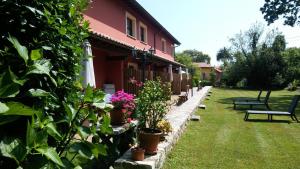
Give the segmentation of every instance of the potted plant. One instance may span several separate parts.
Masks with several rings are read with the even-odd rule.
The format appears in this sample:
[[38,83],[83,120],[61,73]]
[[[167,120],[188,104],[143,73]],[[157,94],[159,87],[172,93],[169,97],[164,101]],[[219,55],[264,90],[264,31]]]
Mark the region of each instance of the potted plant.
[[159,79],[155,81],[150,80],[146,81],[137,99],[137,117],[139,121],[139,138],[140,146],[145,149],[145,154],[156,154],[157,150],[157,146],[160,140],[161,134],[163,133],[159,130],[157,126],[158,122],[162,120],[166,114],[168,110],[169,106],[168,99],[169,96],[165,95],[165,90],[162,86],[160,79]]
[[114,107],[113,109],[110,113],[111,120],[111,124],[118,125],[126,123],[129,118],[130,121],[130,117],[135,108],[135,103],[134,96],[123,91],[124,90],[119,90],[121,91],[118,91],[114,94],[112,96],[110,100],[112,104]]
[[131,156],[134,161],[143,161],[145,157],[144,155],[145,153],[145,149],[139,146],[135,146],[131,148]]

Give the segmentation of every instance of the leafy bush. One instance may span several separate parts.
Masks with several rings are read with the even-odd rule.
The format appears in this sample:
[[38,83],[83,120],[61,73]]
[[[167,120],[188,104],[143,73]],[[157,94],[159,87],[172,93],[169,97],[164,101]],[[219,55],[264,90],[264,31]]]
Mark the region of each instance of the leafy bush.
[[[109,117],[105,113],[109,108],[104,102],[104,92],[97,90],[93,90],[90,86],[83,90],[78,84],[79,74],[83,57],[82,43],[88,36],[88,24],[84,22],[81,11],[88,1],[82,0],[50,0],[40,1],[36,0],[26,1],[11,0],[9,1],[2,1],[0,7],[1,15],[0,22],[6,26],[0,29],[0,129],[1,133],[0,140],[0,168],[15,168],[19,167],[32,169],[37,168],[73,168],[81,164],[74,159],[78,157],[90,160],[106,155],[106,145],[102,144],[99,135],[112,133]],[[85,127],[81,124],[86,120],[90,121],[92,127]],[[94,135],[93,144],[87,141],[87,135]],[[73,140],[75,135],[78,135],[77,140]],[[100,126],[96,126],[100,120]]]
[[168,101],[169,99],[165,94],[160,79],[156,81],[149,80],[145,82],[145,83],[137,98],[137,117],[139,120],[140,124],[139,124],[141,128],[146,128],[157,129],[157,126],[158,122],[162,120],[166,114],[169,107]]
[[287,88],[289,91],[293,91],[297,90],[298,84],[299,86],[299,81],[297,80],[292,81],[294,82],[289,83]]
[[212,86],[212,85],[211,81],[207,80],[203,80],[200,82],[201,86]]

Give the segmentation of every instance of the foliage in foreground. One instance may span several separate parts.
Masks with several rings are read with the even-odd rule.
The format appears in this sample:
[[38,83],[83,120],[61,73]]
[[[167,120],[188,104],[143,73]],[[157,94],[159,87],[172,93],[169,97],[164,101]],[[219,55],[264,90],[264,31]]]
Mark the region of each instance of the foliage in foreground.
[[[78,77],[83,57],[82,43],[88,36],[88,24],[83,21],[81,12],[88,1],[82,0],[67,0],[23,1],[11,0],[2,2],[0,6],[1,16],[0,21],[5,26],[0,29],[0,133],[0,168],[73,168],[81,165],[75,158],[79,157],[90,161],[106,155],[106,145],[102,144],[99,135],[108,134],[112,132],[109,126],[110,120],[105,112],[110,108],[104,103],[104,93],[89,87],[83,90],[78,83]],[[91,126],[87,127],[82,125],[85,120],[90,120]],[[87,141],[87,135],[94,135],[92,143]]]

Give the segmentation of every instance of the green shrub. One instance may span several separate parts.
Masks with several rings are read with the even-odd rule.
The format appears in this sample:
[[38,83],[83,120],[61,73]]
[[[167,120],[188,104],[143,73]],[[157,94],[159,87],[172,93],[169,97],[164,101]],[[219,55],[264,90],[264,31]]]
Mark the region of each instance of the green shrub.
[[157,126],[158,122],[162,120],[168,111],[169,105],[168,103],[169,97],[165,95],[160,79],[159,79],[155,81],[150,80],[146,81],[144,85],[137,98],[137,117],[139,121],[139,127],[142,128],[146,128],[157,129]]
[[201,86],[212,86],[212,85],[211,81],[207,80],[203,80],[200,82]]
[[[105,112],[109,109],[104,103],[104,93],[98,90],[94,90],[90,87],[83,90],[78,84],[79,74],[83,57],[82,43],[88,36],[88,24],[84,22],[81,11],[88,1],[82,0],[46,0],[42,1],[34,0],[28,1],[11,0],[2,2],[0,6],[1,16],[0,21],[4,26],[0,30],[0,131],[0,168],[68,168],[73,168],[79,165],[73,159],[79,156],[88,160],[97,158],[101,155],[106,156],[106,146],[101,143],[97,136],[113,132],[109,126],[110,120]],[[93,144],[87,141],[87,135],[94,135],[96,140]],[[91,127],[81,126],[85,120],[91,121]],[[100,122],[100,130],[96,130],[96,124]],[[74,140],[75,135],[79,136],[78,140]]]

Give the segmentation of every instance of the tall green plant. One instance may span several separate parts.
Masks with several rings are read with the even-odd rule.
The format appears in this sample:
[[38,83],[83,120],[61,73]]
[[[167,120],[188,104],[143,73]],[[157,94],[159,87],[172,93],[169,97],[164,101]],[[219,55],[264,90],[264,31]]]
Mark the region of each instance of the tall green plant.
[[[0,127],[0,168],[74,168],[81,165],[75,158],[79,157],[90,161],[106,154],[106,145],[102,144],[99,135],[111,134],[110,120],[106,113],[110,107],[104,103],[104,92],[90,88],[83,89],[78,85],[79,73],[83,57],[82,43],[88,36],[88,24],[83,21],[82,12],[83,8],[88,2],[84,0],[50,0],[40,1],[36,0],[26,1],[10,0],[12,1],[2,1],[0,6],[1,16],[1,23],[6,25],[0,29]],[[83,121],[90,121],[90,127],[83,126]],[[89,135],[93,135],[93,142],[88,141]]]
[[166,94],[167,93],[165,87],[163,87],[161,82],[159,78],[158,80],[154,81],[150,80],[146,81],[144,85],[137,98],[137,116],[139,120],[141,129],[142,128],[146,128],[157,129],[157,126],[158,122],[162,120],[166,114],[169,106],[168,102],[169,98]]

